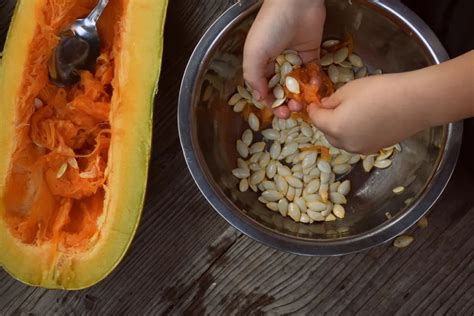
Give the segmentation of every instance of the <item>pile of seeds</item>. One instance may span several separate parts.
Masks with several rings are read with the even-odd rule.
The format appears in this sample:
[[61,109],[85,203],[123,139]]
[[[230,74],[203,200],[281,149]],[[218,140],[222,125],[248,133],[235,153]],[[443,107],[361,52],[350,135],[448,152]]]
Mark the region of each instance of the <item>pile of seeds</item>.
[[[365,171],[369,172],[374,168],[387,168],[392,164],[391,157],[402,148],[399,144],[383,149],[377,154],[367,156],[349,153],[330,145],[323,133],[314,126],[300,118],[280,119],[274,116],[270,126],[263,126],[255,113],[250,111],[247,118],[249,127],[236,142],[236,148],[239,155],[236,168],[232,170],[233,175],[240,180],[239,191],[244,192],[250,189],[260,195],[258,200],[271,210],[290,217],[296,222],[309,223],[334,220],[345,217],[345,206],[348,202],[347,197],[351,189],[351,182],[342,178],[361,160]],[[354,54],[349,54],[348,47],[343,47],[334,52],[326,50],[321,62],[332,81],[337,85],[361,77],[358,73],[367,75],[367,69],[364,65],[361,58]],[[299,94],[298,80],[288,75],[303,63],[296,52],[287,50],[275,60],[275,74],[269,81],[269,87],[273,89],[275,100],[272,107],[277,107],[288,102],[283,85],[292,93]],[[247,88],[238,85],[236,94],[231,96],[228,102],[235,112],[242,112],[246,107],[254,105],[260,111],[265,106],[256,100],[247,84]],[[339,41],[331,40],[323,43],[323,48],[328,49],[336,45],[341,45]]]

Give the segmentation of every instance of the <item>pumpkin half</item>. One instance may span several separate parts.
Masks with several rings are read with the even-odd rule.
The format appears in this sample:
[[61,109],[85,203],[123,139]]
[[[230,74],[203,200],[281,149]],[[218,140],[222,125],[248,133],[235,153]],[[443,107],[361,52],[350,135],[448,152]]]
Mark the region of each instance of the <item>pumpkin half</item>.
[[48,63],[59,40],[59,34],[76,19],[86,16],[96,4],[98,0],[19,0],[8,35],[0,71],[0,111],[2,119],[0,132],[0,265],[14,277],[27,284],[49,288],[79,289],[91,286],[106,277],[120,261],[130,244],[137,227],[143,205],[151,143],[152,110],[161,64],[163,31],[167,0],[111,0],[97,26],[101,40],[101,52],[94,70],[80,72],[80,82],[72,87],[60,88],[51,83],[48,74]]

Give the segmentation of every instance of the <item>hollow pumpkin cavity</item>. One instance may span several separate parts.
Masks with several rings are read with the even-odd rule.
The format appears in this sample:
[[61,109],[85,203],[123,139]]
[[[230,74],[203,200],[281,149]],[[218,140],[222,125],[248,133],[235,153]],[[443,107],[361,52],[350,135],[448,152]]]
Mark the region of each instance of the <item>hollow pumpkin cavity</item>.
[[15,147],[6,178],[4,204],[6,208],[4,218],[12,235],[24,244],[39,246],[45,243],[53,243],[52,250],[70,253],[82,252],[91,248],[100,235],[100,220],[103,213],[105,197],[107,190],[109,145],[113,136],[110,119],[111,103],[114,94],[115,56],[120,47],[119,43],[121,20],[124,14],[126,0],[115,0],[110,2],[99,23],[99,33],[101,37],[101,52],[94,71],[80,71],[80,83],[71,87],[63,88],[55,86],[48,77],[48,62],[59,40],[59,34],[76,19],[86,16],[97,2],[89,0],[71,1],[47,0],[37,11],[36,34],[30,46],[22,84],[17,97]]

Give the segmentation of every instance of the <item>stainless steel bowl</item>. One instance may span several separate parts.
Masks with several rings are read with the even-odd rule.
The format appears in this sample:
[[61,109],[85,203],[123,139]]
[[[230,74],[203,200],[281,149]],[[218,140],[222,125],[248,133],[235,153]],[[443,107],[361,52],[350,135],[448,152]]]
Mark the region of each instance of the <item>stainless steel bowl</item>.
[[[392,168],[365,173],[359,165],[348,176],[352,183],[352,190],[349,196],[345,219],[319,224],[305,224],[297,223],[265,208],[257,199],[257,194],[252,192],[240,193],[237,188],[238,182],[230,172],[235,167],[237,155],[234,144],[246,127],[241,117],[233,112],[226,102],[238,83],[242,83],[242,49],[247,32],[260,6],[260,2],[243,0],[228,9],[212,26],[202,38],[191,57],[183,78],[179,99],[178,122],[181,142],[186,161],[194,179],[209,203],[232,225],[254,239],[276,248],[295,253],[309,255],[339,255],[363,250],[390,240],[407,229],[428,211],[443,191],[452,173],[458,157],[462,134],[462,123],[455,123],[426,130],[402,142],[403,151],[395,156]],[[448,58],[444,49],[433,33],[417,16],[397,1],[327,0],[327,20],[324,37],[341,37],[347,33],[353,34],[356,52],[360,54],[371,69],[380,68],[387,72],[398,72],[411,70],[442,62]],[[391,189],[401,185],[407,187],[401,195],[394,195]],[[393,216],[390,220],[386,215],[387,211]]]

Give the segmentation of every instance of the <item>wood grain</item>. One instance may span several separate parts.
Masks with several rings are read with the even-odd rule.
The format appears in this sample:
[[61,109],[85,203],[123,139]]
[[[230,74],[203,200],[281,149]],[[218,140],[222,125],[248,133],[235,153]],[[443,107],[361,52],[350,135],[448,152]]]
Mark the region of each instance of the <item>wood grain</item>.
[[165,49],[160,87],[155,109],[154,144],[149,175],[149,190],[141,224],[131,248],[125,259],[107,279],[92,288],[76,292],[52,291],[27,287],[0,271],[0,315],[51,315],[55,314],[114,315],[120,314],[147,315],[211,314],[215,315],[280,314],[284,313],[345,315],[412,314],[449,314],[472,315],[474,311],[474,194],[474,175],[465,168],[473,162],[469,159],[462,159],[445,193],[429,215],[429,227],[423,230],[414,228],[415,243],[400,251],[386,244],[366,252],[342,257],[311,258],[284,253],[257,243],[232,228],[211,209],[194,184],[187,170],[180,150],[176,120],[176,109],[180,81],[187,61],[197,41],[213,20],[230,5],[233,1],[201,0],[170,1],[165,37]]

